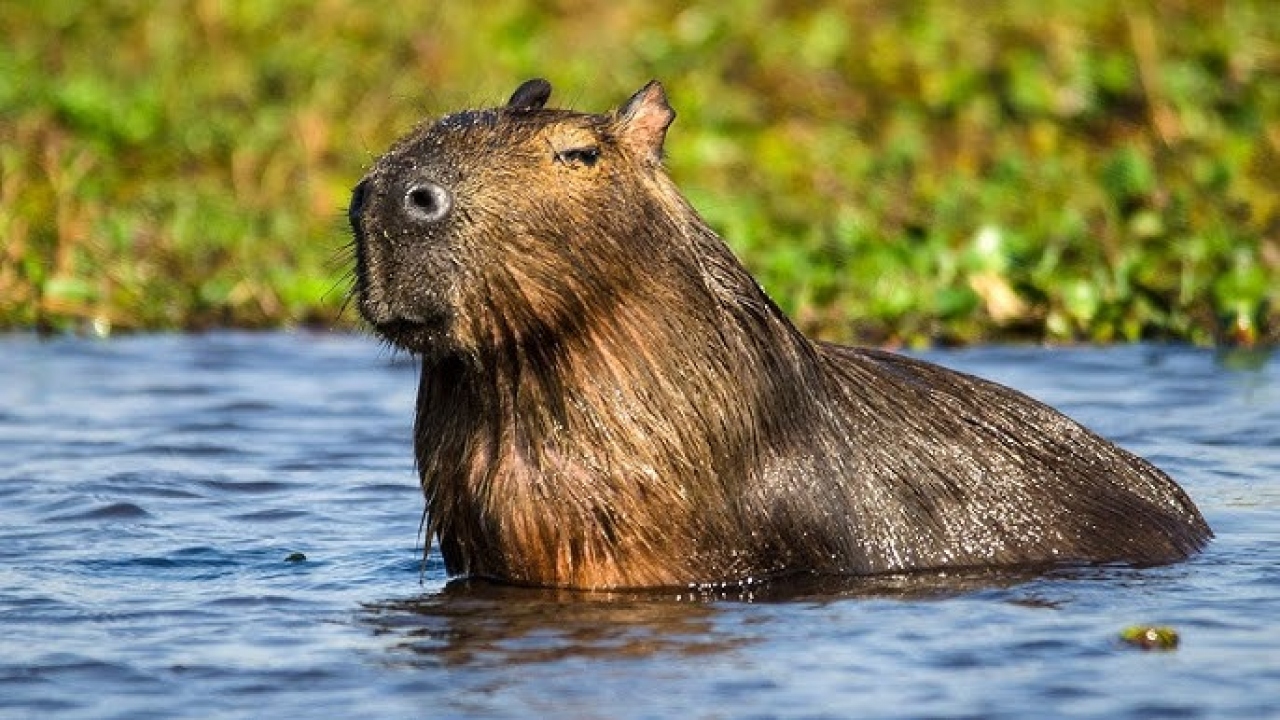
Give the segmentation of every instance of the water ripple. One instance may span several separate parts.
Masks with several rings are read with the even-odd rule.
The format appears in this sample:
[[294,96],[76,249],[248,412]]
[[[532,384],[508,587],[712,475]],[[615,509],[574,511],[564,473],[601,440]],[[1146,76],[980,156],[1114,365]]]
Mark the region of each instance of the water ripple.
[[[1204,554],[1166,568],[1079,568],[1048,576],[963,575],[895,577],[763,587],[731,592],[580,594],[447,582],[438,553],[421,556],[421,500],[410,449],[416,365],[365,338],[303,333],[215,333],[197,336],[137,336],[104,342],[70,338],[0,337],[6,372],[0,395],[0,717],[357,717],[792,717],[1269,716],[1280,706],[1280,643],[1271,625],[1280,612],[1280,366],[1274,356],[1237,357],[1184,347],[984,348],[928,353],[929,359],[1005,382],[1055,404],[1158,463],[1186,485],[1219,533]],[[1173,654],[1139,653],[1116,642],[1118,630],[1135,623],[1170,623],[1182,633],[1182,646]]]
[[96,520],[117,521],[133,521],[151,517],[150,513],[137,504],[126,502],[114,502],[76,513],[52,516],[46,519],[51,522],[79,522]]

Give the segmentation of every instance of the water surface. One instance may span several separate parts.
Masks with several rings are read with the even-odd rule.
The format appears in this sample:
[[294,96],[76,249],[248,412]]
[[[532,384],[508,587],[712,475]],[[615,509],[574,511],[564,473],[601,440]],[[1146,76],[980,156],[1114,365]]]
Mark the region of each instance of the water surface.
[[[1204,553],[1181,565],[1143,569],[1112,567],[1065,570],[1034,578],[982,574],[877,579],[725,593],[583,595],[466,584],[449,585],[434,551],[423,564],[419,537],[422,503],[411,463],[410,435],[416,366],[364,337],[281,333],[130,337],[116,340],[0,338],[0,716],[80,718],[362,717],[808,718],[831,717],[1259,717],[1280,715],[1280,366],[1275,357],[1152,345],[1098,349],[987,348],[929,353],[928,359],[1004,382],[1049,402],[1160,465],[1187,487],[1219,535]],[[1133,623],[1171,624],[1181,632],[1176,652],[1141,652],[1117,643],[1116,633]]]

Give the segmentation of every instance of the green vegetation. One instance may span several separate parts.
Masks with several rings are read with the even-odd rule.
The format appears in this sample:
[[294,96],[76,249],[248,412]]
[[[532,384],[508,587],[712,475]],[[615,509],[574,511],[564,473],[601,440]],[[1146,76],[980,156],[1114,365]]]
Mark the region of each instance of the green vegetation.
[[1176,630],[1170,627],[1158,626],[1143,626],[1139,625],[1126,628],[1120,632],[1119,637],[1124,644],[1146,650],[1174,650],[1179,646],[1180,638]]
[[525,77],[551,78],[558,102],[593,111],[615,106],[651,77],[663,79],[680,116],[667,142],[671,172],[693,202],[804,329],[834,339],[921,344],[999,338],[1107,341],[1173,337],[1198,342],[1275,342],[1280,332],[1280,15],[1269,2],[1161,3],[1084,1],[771,3],[733,0],[698,8],[672,2],[367,3],[350,0],[141,2],[48,0],[1,3],[0,7],[0,326],[57,329],[159,328],[355,323],[354,310],[343,311],[349,257],[343,212],[350,188],[373,157],[421,118],[462,107],[500,103]]

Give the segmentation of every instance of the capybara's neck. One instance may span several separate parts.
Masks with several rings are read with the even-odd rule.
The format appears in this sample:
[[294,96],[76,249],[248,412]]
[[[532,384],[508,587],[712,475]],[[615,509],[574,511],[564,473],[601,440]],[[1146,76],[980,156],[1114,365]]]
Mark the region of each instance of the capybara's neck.
[[450,572],[498,577],[531,584],[599,587],[681,585],[715,567],[719,577],[744,577],[757,569],[767,543],[743,515],[742,487],[767,457],[795,441],[787,435],[812,431],[820,414],[823,375],[815,348],[789,323],[713,233],[681,202],[688,217],[669,223],[648,223],[686,230],[668,237],[669,248],[619,286],[626,290],[595,298],[580,314],[548,320],[511,297],[499,299],[507,317],[542,324],[496,327],[470,352],[426,359],[421,381],[415,438],[428,504],[429,532],[438,536]]

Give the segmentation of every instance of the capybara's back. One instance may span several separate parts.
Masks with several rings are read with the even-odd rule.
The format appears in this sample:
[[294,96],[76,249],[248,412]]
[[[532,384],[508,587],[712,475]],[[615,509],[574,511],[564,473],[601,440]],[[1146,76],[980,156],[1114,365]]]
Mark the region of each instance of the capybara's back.
[[361,312],[383,338],[422,357],[414,446],[427,502],[429,535],[437,539],[449,572],[524,584],[596,588],[742,583],[796,573],[863,574],[952,567],[1035,566],[1067,562],[1163,563],[1185,558],[1212,535],[1188,496],[1166,475],[1052,409],[1009,388],[897,354],[814,342],[799,333],[677,191],[660,164],[666,131],[674,117],[660,84],[649,83],[616,112],[599,115],[545,108],[551,86],[537,79],[521,86],[505,107],[456,113],[418,128],[378,160],[354,192],[350,212],[357,247],[357,291]]

